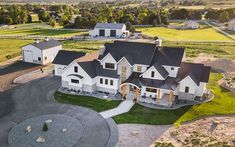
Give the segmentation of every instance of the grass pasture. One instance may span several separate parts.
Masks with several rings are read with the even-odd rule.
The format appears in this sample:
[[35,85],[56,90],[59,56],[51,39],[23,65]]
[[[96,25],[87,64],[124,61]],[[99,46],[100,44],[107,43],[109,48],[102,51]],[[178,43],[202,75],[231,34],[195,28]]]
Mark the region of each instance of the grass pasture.
[[71,37],[77,35],[86,35],[87,33],[88,32],[84,32],[77,30],[71,30],[55,29],[50,29],[34,28],[25,28],[21,29],[1,29],[0,32],[1,30],[1,35],[5,35],[20,36],[35,35],[46,36],[50,36],[67,37]]
[[204,24],[200,24],[200,29],[192,30],[180,30],[172,28],[162,27],[140,27],[135,29],[138,31],[142,31],[143,34],[153,37],[156,36],[158,36],[165,39],[165,40],[174,41],[204,41],[202,42],[209,41],[232,41],[232,39],[231,39],[223,34],[222,34],[209,26]]

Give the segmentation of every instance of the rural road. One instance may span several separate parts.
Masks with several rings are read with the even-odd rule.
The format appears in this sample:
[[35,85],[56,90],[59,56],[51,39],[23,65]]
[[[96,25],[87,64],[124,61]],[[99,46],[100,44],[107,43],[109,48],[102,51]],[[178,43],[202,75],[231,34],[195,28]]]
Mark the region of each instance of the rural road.
[[[77,143],[76,146],[83,147],[89,147],[93,146],[98,147],[105,147],[110,140],[110,139],[117,138],[117,134],[111,134],[110,127],[109,123],[100,115],[96,112],[86,108],[72,105],[60,104],[55,101],[53,97],[55,90],[59,88],[60,84],[60,78],[51,76],[47,76],[49,77],[39,79],[16,87],[6,91],[0,93],[0,147],[8,147],[8,133],[12,127],[23,121],[28,118],[40,115],[51,114],[63,114],[75,118],[80,121],[83,127],[84,131],[83,135]],[[116,142],[113,142],[110,146],[115,146]],[[116,125],[111,126],[115,129]]]

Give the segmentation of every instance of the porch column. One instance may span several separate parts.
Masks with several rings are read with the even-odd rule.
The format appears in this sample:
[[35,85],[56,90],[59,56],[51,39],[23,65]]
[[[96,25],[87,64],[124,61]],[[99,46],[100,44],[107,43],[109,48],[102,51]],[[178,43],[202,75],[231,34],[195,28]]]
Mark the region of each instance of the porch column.
[[126,94],[126,85],[125,83],[122,87],[122,92],[123,98]]
[[139,91],[138,87],[137,89],[136,87],[136,96],[135,97],[136,101],[138,101]]
[[169,98],[169,105],[171,105],[173,97],[173,91],[170,91]]
[[157,92],[157,102],[159,105],[160,101],[160,89],[158,89]]

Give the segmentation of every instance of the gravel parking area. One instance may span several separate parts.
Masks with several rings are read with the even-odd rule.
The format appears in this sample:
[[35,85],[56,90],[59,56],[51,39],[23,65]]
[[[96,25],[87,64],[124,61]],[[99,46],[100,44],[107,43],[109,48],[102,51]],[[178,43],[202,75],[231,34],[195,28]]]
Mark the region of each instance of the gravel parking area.
[[[70,147],[76,144],[76,143],[81,137],[83,133],[83,128],[79,121],[76,119],[63,115],[55,114],[57,115],[51,114],[49,115],[45,115],[39,116],[32,118],[30,118],[24,121],[18,125],[12,128],[8,136],[8,141],[11,147],[26,147],[30,146],[45,147]],[[48,120],[52,120],[52,122],[48,124],[48,131],[44,132],[43,130],[42,132],[42,128],[43,124]],[[40,143],[36,141],[40,135],[41,136],[45,139],[45,142]],[[26,129],[29,125],[31,126],[32,130],[31,132],[27,132]],[[63,132],[62,129],[67,129],[66,132]]]

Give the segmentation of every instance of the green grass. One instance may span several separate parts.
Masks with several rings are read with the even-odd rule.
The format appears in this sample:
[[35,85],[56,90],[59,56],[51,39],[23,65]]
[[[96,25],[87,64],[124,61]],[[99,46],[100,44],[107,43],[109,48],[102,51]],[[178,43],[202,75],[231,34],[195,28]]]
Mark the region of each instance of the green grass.
[[65,40],[67,41],[62,41],[63,45],[63,49],[64,48],[68,50],[73,50],[77,51],[90,52],[99,50],[101,46],[102,46],[107,42],[112,42],[110,41],[81,41],[69,40]]
[[77,35],[86,35],[87,33],[88,32],[83,32],[76,30],[68,30],[54,29],[32,28],[24,28],[22,29],[1,29],[0,32],[1,30],[1,35],[12,35],[16,36],[20,35],[18,36],[31,35],[35,35],[50,36],[67,37],[69,37]]
[[114,120],[118,123],[130,123],[151,124],[158,125],[169,124],[173,124],[178,125],[184,122],[192,120],[198,118],[206,116],[221,115],[231,114],[235,114],[235,94],[233,94],[227,90],[223,88],[219,87],[217,81],[222,78],[222,75],[218,73],[211,73],[210,81],[208,85],[208,88],[212,90],[215,94],[215,98],[211,101],[207,103],[192,106],[192,107],[189,106],[185,107],[175,110],[162,110],[147,108],[138,104],[134,104],[136,105],[127,113],[117,116],[114,117]]
[[218,85],[218,80],[222,78],[222,74],[218,73],[211,73],[209,85],[208,83],[208,89],[211,89],[215,95],[215,98],[211,101],[210,102],[198,105],[196,105],[192,107],[183,115],[177,120],[175,124],[178,125],[184,122],[193,120],[194,119],[206,116],[222,115],[235,114],[235,94],[223,88]]
[[195,57],[199,55],[201,53],[205,53],[213,55],[216,57],[225,58],[235,59],[235,43],[211,43],[193,42],[182,42],[168,41],[164,41],[163,44],[163,46],[180,47],[182,47],[186,49],[186,56],[189,57]]
[[121,102],[122,101],[114,100],[116,101],[110,100],[106,100],[93,97],[87,96],[78,96],[65,94],[58,92],[57,91],[54,95],[55,98],[58,102],[63,103],[77,105],[84,107],[86,107],[94,110],[98,112],[104,111],[110,109],[117,107]]
[[201,28],[196,30],[180,30],[164,27],[143,27],[137,28],[136,27],[137,31],[142,31],[144,35],[145,34],[153,37],[155,36],[158,36],[167,40],[178,41],[232,41],[230,38],[218,32],[214,29],[206,25],[200,25]]
[[25,40],[9,39],[0,39],[0,62],[5,61],[14,57],[22,55],[21,54],[21,47],[25,45],[33,42],[33,40]]

